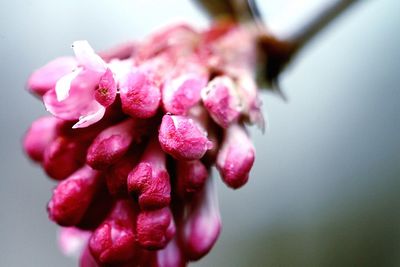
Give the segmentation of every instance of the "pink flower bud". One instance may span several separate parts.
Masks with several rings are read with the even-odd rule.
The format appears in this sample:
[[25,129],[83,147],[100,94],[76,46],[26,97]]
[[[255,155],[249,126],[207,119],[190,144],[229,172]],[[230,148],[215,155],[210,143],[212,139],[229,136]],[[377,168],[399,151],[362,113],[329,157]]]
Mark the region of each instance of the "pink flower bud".
[[82,218],[93,199],[94,194],[95,194],[99,184],[99,173],[87,166],[85,166],[77,171],[65,180],[59,183],[57,187],[54,189],[52,198],[48,204],[48,212],[51,219],[60,225],[65,226],[72,226],[77,224]]
[[245,71],[238,72],[237,87],[242,100],[243,106],[243,112],[248,118],[250,123],[257,124],[263,131],[265,127],[265,121],[261,109],[262,102],[259,98],[257,87],[257,85],[254,79],[251,74]]
[[202,92],[202,97],[203,103],[205,107],[208,111],[213,120],[222,127],[227,128],[230,124],[238,119],[242,108],[239,96],[236,91],[235,86],[231,78],[227,76],[221,76],[213,79]]
[[58,239],[58,244],[63,254],[67,255],[68,256],[72,256],[77,258],[85,248],[91,233],[87,231],[83,231],[78,229],[74,227],[63,227],[59,230]]
[[242,186],[247,182],[249,174],[255,158],[255,149],[243,127],[233,123],[225,132],[225,136],[218,154],[216,165],[223,180],[229,187],[236,189]]
[[166,167],[166,155],[161,149],[156,139],[152,139],[149,143],[139,163],[129,174],[127,183],[129,192],[138,196],[138,201],[141,209],[152,209],[161,208],[169,205],[171,188],[168,173]]
[[154,210],[146,211],[141,211],[137,219],[137,224],[136,228],[137,238],[140,245],[144,248],[153,250],[158,249],[164,248],[174,235],[176,230],[171,211],[167,206],[166,208]]
[[186,55],[192,53],[195,46],[196,42],[198,42],[200,37],[198,32],[193,28],[186,24],[176,24],[174,25],[168,26],[154,33],[147,38],[144,42],[140,51],[139,56],[142,59],[148,59],[153,57],[162,53],[168,54],[168,56],[174,59],[179,58],[179,55]]
[[190,160],[199,159],[204,156],[207,150],[212,148],[212,143],[207,138],[206,134],[194,120],[185,116],[167,115],[169,114],[163,116],[159,131],[159,140],[163,150],[174,157],[181,160]]
[[85,157],[87,147],[76,141],[66,138],[60,136],[53,140],[50,145],[46,149],[44,155],[43,167],[48,175],[52,178],[57,180],[61,180],[66,178],[77,170],[83,165],[85,161],[84,157]]
[[209,252],[215,243],[219,235],[221,228],[221,222],[218,204],[218,200],[216,195],[215,186],[211,178],[209,178],[203,191],[199,194],[196,197],[190,204],[188,216],[186,219],[183,231],[184,248],[186,249],[186,255],[189,260],[198,260]]
[[[30,91],[42,96],[45,108],[58,119],[42,118],[33,123],[24,140],[24,148],[30,157],[41,164],[49,176],[62,181],[58,184],[48,205],[49,217],[60,225],[73,226],[71,234],[63,230],[60,240],[63,250],[70,254],[85,246],[80,262],[80,267],[129,267],[138,266],[161,267],[180,267],[207,254],[215,243],[221,230],[221,223],[214,185],[208,177],[210,167],[216,164],[225,184],[236,189],[246,183],[254,160],[255,151],[243,126],[238,123],[263,123],[255,78],[257,58],[258,31],[247,25],[243,27],[235,22],[218,23],[201,33],[184,23],[163,29],[140,42],[132,42],[98,54],[93,49],[87,41],[77,41],[72,45],[76,58],[59,58],[32,74],[28,84]],[[92,234],[88,242],[81,237],[77,229],[86,230]],[[160,104],[167,114],[160,114]],[[175,188],[171,193],[171,182]]]
[[176,176],[177,182],[178,192],[181,197],[184,197],[198,191],[202,189],[205,183],[208,176],[208,172],[206,167],[204,165],[200,160],[195,160],[191,161],[178,161],[176,167]]
[[[140,150],[139,153],[133,153],[129,153],[116,163],[109,168],[106,172],[106,176],[105,176],[108,189],[109,193],[113,196],[118,197],[127,197],[129,196],[127,183],[128,175],[134,168],[137,164],[140,154]],[[136,152],[136,148],[135,151]]]
[[86,246],[82,253],[80,258],[79,261],[79,267],[100,267],[100,265],[96,262],[91,253],[88,247],[89,246]]
[[112,47],[104,51],[100,51],[98,54],[104,61],[108,62],[112,60],[113,59],[117,59],[122,60],[127,59],[134,54],[138,47],[137,43],[133,42],[127,42],[121,44],[114,47]]
[[123,111],[129,115],[133,117],[143,118],[147,118],[151,117],[155,115],[158,109],[160,101],[161,95],[159,88],[155,82],[148,73],[141,71],[136,71],[128,74],[123,80],[120,86],[120,94],[122,105]]
[[65,75],[71,72],[75,68],[77,67],[77,60],[73,57],[60,57],[50,62],[44,66],[34,72],[30,77],[27,85],[29,90],[34,93],[40,96],[44,95],[48,91],[54,88],[58,80]]
[[136,210],[133,202],[126,200],[120,200],[115,205],[112,211],[108,217],[95,231],[89,241],[89,247],[92,254],[96,261],[102,264],[110,264],[128,261],[129,260],[135,257],[136,252],[135,245],[135,233],[134,233],[136,218]]
[[92,201],[86,210],[82,218],[76,226],[78,228],[84,230],[95,230],[104,220],[111,210],[115,201],[108,192],[107,188],[103,183],[103,179],[101,178],[101,183],[100,187],[94,195]]
[[186,265],[186,261],[184,253],[182,253],[181,249],[178,244],[176,237],[169,242],[165,248],[157,251],[157,253],[155,261],[152,265],[152,267],[185,267]]
[[51,142],[54,139],[57,125],[60,121],[55,118],[46,116],[47,117],[42,117],[33,122],[29,129],[26,133],[24,139],[24,143],[23,145],[26,152],[31,159],[35,161],[40,162],[43,160],[44,154],[46,148]]
[[185,115],[188,110],[200,101],[201,98],[200,93],[202,89],[207,85],[208,75],[205,73],[187,73],[187,72],[173,79],[169,79],[164,83],[162,91],[162,97],[164,108],[167,112],[178,115]]
[[99,83],[95,90],[95,98],[97,102],[98,102],[105,107],[107,107],[111,105],[114,101],[116,97],[117,91],[117,85],[114,79],[113,74],[109,68],[108,68],[104,74],[100,77]]
[[126,152],[133,141],[136,141],[144,134],[143,129],[138,128],[140,124],[138,121],[131,119],[127,119],[127,120],[112,126],[102,131],[95,139],[89,147],[86,159],[87,164],[91,166],[96,169],[103,169],[119,160]]

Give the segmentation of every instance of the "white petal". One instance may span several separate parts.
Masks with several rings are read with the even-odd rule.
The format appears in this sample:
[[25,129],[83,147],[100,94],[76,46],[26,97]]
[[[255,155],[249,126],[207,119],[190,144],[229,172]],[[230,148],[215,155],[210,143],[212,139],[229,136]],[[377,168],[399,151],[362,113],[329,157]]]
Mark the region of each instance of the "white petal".
[[105,111],[105,107],[99,104],[98,110],[97,110],[93,113],[81,116],[76,124],[74,124],[72,128],[83,128],[91,125],[99,121],[104,115]]
[[122,60],[114,59],[109,62],[108,66],[111,70],[113,73],[115,77],[114,77],[117,82],[121,82],[133,69],[132,62],[132,60]]
[[77,68],[77,69],[65,75],[58,80],[55,87],[56,97],[57,95],[57,100],[60,102],[66,99],[69,95],[69,93],[71,86],[72,81],[77,77],[82,70],[82,68]]
[[104,72],[107,68],[106,64],[102,58],[98,55],[95,52],[88,42],[86,40],[83,40],[79,41],[75,41],[72,46],[76,57],[79,63],[87,69],[92,70],[98,72]]

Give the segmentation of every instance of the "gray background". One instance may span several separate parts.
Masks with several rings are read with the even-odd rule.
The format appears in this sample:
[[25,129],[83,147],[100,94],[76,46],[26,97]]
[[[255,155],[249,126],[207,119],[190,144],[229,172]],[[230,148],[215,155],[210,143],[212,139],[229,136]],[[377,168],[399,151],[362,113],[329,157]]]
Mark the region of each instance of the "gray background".
[[[343,16],[309,45],[283,77],[282,86],[290,99],[287,104],[273,94],[264,93],[262,97],[270,127],[264,135],[256,129],[251,129],[257,150],[257,158],[249,183],[242,189],[233,192],[218,182],[219,195],[224,227],[217,245],[207,257],[192,266],[400,266],[400,193],[400,85],[400,1],[395,0],[365,1]],[[122,41],[142,37],[161,24],[178,18],[200,25],[206,25],[206,20],[190,1],[180,0],[153,1],[113,0],[71,0],[67,1],[23,0],[10,1],[0,0],[0,126],[0,162],[1,174],[0,197],[0,266],[76,266],[75,261],[64,257],[56,247],[56,226],[48,220],[45,208],[54,183],[45,177],[40,168],[30,163],[23,154],[20,144],[23,133],[32,120],[45,113],[42,104],[24,90],[25,82],[31,71],[57,56],[73,54],[69,46],[74,40],[87,39],[97,49],[103,49]],[[307,9],[288,9],[286,1],[259,1],[263,13],[277,32],[295,27]],[[322,1],[297,1],[297,5]]]

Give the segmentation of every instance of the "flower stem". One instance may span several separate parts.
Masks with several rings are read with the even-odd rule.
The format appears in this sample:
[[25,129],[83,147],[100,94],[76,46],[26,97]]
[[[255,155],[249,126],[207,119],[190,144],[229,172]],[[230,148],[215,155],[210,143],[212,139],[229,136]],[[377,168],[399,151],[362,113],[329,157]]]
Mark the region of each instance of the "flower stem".
[[[260,36],[260,47],[264,55],[261,55],[261,71],[259,74],[259,83],[263,84],[267,83],[273,86],[277,86],[278,77],[285,68],[298,53],[305,46],[320,32],[324,29],[336,18],[351,6],[359,0],[333,0],[327,2],[312,16],[300,27],[298,28],[286,38],[280,39],[262,30]],[[218,1],[208,0],[195,0],[212,18],[217,19],[221,17],[229,17],[234,20],[240,22],[251,22],[258,25],[262,24],[262,19],[254,0],[222,0]],[[258,27],[261,29],[265,29],[265,27]]]

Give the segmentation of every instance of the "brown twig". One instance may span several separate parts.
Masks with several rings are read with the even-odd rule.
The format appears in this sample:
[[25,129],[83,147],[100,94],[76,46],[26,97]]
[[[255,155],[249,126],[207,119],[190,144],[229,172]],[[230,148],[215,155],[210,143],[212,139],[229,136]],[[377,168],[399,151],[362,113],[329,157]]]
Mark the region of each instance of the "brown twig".
[[[263,54],[259,56],[262,58],[261,74],[259,72],[259,81],[261,84],[267,82],[273,87],[277,87],[278,79],[279,76],[285,68],[304,46],[336,18],[359,0],[332,0],[324,6],[301,27],[296,31],[291,34],[285,39],[279,39],[260,30],[260,47]],[[239,22],[251,22],[259,24],[263,22],[254,0],[221,0],[217,1],[211,0],[195,0],[213,19],[223,16],[228,16],[232,19]]]

